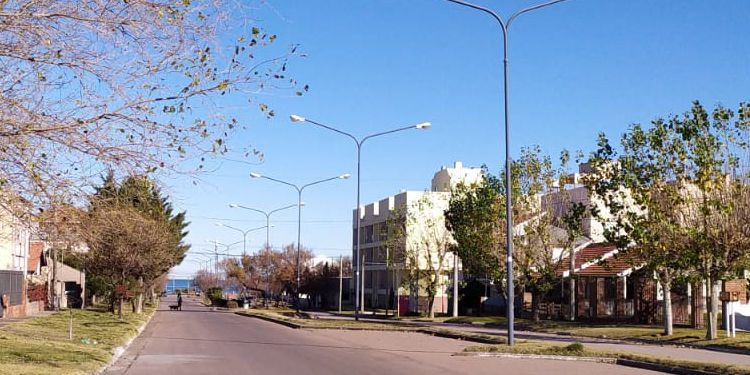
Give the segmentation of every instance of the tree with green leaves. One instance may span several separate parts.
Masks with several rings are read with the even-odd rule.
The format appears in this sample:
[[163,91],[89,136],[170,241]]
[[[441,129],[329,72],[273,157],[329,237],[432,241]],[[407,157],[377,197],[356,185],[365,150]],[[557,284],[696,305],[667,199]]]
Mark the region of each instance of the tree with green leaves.
[[695,101],[690,111],[681,116],[654,120],[648,129],[636,123],[621,138],[622,153],[619,157],[604,135],[599,135],[599,149],[591,157],[593,172],[589,184],[592,192],[603,201],[606,211],[597,213],[608,222],[604,235],[631,260],[645,265],[645,269],[655,272],[664,291],[664,310],[665,334],[672,334],[670,289],[675,279],[695,277],[705,280],[708,286],[707,304],[708,310],[707,339],[716,338],[717,283],[735,274],[747,262],[747,247],[728,247],[730,233],[736,240],[735,244],[744,244],[744,231],[727,230],[743,211],[742,206],[742,195],[746,187],[744,176],[736,175],[744,150],[748,147],[747,131],[750,124],[750,106],[740,103],[737,119],[731,110],[718,106],[711,115]]
[[506,296],[505,291],[502,287],[505,276],[505,206],[501,180],[487,172],[486,166],[483,170],[484,183],[469,185],[460,183],[452,190],[448,208],[445,212],[445,226],[451,233],[456,242],[452,249],[461,259],[464,273],[478,279],[492,280]]
[[[128,176],[119,185],[111,172],[90,198],[87,223],[92,228],[98,229],[86,231],[85,238],[90,249],[86,265],[94,276],[101,274],[109,276],[112,283],[130,284],[137,294],[133,305],[136,312],[141,313],[144,293],[148,290],[153,295],[154,283],[172,267],[180,263],[189,247],[183,242],[186,232],[185,212],[175,214],[169,201],[151,181],[142,176]],[[112,248],[117,245],[127,246],[129,236],[140,234],[133,228],[138,228],[151,222],[153,231],[142,231],[143,237],[132,237],[133,254],[137,254],[137,259],[124,259],[120,267],[113,267],[119,272],[113,277],[104,267],[108,267],[117,262],[117,257],[109,258],[115,254],[120,254],[128,249]],[[121,230],[109,227],[115,224],[113,218],[120,216],[124,220]],[[118,236],[121,242],[114,242],[110,245],[106,245],[107,236]],[[153,246],[149,249],[146,241],[153,241]],[[137,243],[144,249],[135,249]],[[164,238],[158,238],[159,233]]]

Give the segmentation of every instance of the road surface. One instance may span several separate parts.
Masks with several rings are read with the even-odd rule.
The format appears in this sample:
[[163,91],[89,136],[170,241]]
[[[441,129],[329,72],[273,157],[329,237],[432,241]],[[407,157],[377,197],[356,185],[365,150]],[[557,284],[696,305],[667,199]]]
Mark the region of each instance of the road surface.
[[372,374],[504,374],[566,374],[605,373],[609,375],[653,374],[657,372],[606,364],[588,362],[454,356],[472,343],[415,333],[336,330],[304,330],[288,328],[277,324],[221,311],[213,311],[186,298],[182,311],[169,311],[167,307],[175,298],[170,295],[159,304],[167,309],[159,309],[143,333],[105,374],[110,375],[171,374],[189,375],[194,374]]

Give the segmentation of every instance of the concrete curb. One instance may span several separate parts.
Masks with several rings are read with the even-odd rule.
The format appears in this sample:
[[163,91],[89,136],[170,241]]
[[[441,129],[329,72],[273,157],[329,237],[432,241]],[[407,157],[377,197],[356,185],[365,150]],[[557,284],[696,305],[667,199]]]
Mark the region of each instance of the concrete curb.
[[104,365],[98,370],[92,373],[93,375],[97,375],[101,374],[110,368],[122,355],[126,351],[136,338],[138,338],[144,330],[158,310],[158,304],[156,309],[155,309],[142,325],[137,328],[136,334],[127,340],[123,345],[116,347],[113,351],[113,355],[109,362]]
[[456,356],[481,357],[492,357],[511,358],[574,361],[605,363],[637,368],[660,372],[682,375],[720,375],[720,373],[713,372],[666,365],[634,360],[617,358],[603,357],[583,357],[571,356],[549,355],[523,354],[481,352],[461,352],[453,355]]
[[368,327],[335,327],[313,326],[307,326],[263,315],[243,312],[235,312],[234,314],[247,317],[255,318],[282,325],[295,329],[331,330],[341,330],[364,331],[393,331],[416,332],[433,334],[433,332],[426,330],[415,329],[409,330],[401,330],[402,327],[398,327],[393,329]]
[[463,352],[453,355],[456,356],[483,357],[519,358],[524,359],[540,359],[549,360],[572,361],[592,362],[599,363],[617,364],[618,359],[606,357],[583,357],[571,356],[549,355],[527,354],[498,353],[480,352]]
[[671,366],[627,359],[617,359],[616,364],[618,365],[643,369],[680,375],[720,375],[720,373],[692,369],[681,367]]
[[262,315],[257,314],[253,314],[238,312],[233,313],[240,316],[250,317],[282,325],[294,329],[307,328],[302,326],[295,323],[290,322]]

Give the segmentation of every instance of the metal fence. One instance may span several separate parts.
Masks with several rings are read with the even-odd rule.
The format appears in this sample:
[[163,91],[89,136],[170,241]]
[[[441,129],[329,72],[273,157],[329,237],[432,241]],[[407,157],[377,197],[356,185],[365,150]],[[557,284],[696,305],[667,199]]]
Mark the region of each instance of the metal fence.
[[24,276],[23,271],[18,271],[0,270],[0,295],[8,295],[10,299],[10,305],[21,305],[23,296],[23,284]]

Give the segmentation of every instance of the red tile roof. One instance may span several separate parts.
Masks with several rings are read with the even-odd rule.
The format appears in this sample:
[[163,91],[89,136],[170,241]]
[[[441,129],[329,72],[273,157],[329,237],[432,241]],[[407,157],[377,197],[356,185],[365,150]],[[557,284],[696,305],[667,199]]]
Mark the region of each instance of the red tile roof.
[[[632,260],[623,255],[617,254],[617,250],[616,246],[604,243],[591,244],[576,252],[575,262],[576,274],[582,276],[615,276],[633,267]],[[558,271],[559,275],[569,270],[569,258],[566,257],[562,262],[561,266]]]
[[[596,260],[609,253],[615,250],[616,246],[603,243],[595,243],[587,246],[575,253],[575,268],[578,269],[584,264]],[[564,272],[569,270],[569,257],[565,257],[562,261],[558,273],[562,274]]]

